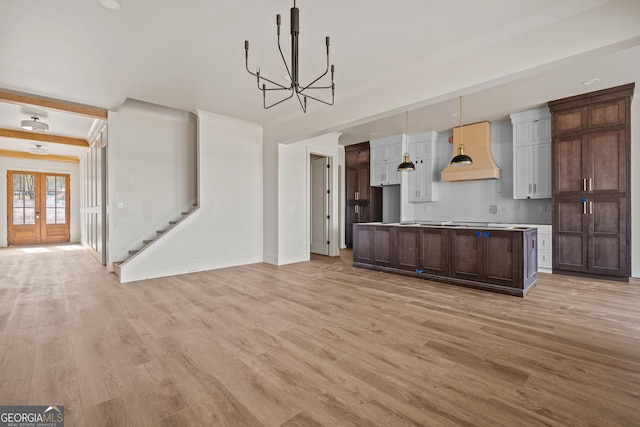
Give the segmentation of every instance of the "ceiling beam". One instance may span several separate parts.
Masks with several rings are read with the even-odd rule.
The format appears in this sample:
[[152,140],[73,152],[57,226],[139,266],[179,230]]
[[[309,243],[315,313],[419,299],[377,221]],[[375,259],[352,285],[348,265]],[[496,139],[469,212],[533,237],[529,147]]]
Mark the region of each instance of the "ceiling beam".
[[55,155],[51,154],[45,155],[31,154],[31,153],[15,151],[7,150],[0,150],[0,157],[9,157],[30,159],[37,160],[56,161],[61,162],[78,163],[81,161],[76,157],[71,156]]
[[40,98],[32,96],[0,91],[0,101],[24,105],[32,105],[40,107],[58,110],[75,114],[86,116],[103,120],[107,120],[107,110],[60,101]]
[[89,147],[89,143],[86,139],[62,136],[45,133],[28,132],[10,129],[0,128],[0,137],[4,137],[21,139],[62,144],[84,147]]

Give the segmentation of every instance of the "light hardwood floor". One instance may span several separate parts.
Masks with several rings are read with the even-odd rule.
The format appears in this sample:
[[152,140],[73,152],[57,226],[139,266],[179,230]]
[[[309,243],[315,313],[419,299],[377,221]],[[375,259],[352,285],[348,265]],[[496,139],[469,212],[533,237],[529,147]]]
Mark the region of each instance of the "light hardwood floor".
[[67,426],[432,426],[640,426],[640,285],[541,274],[535,287],[525,299],[352,268],[350,250],[338,258],[314,257],[312,261],[281,267],[259,264],[121,285],[85,251],[48,247],[49,252],[26,253],[20,248],[0,249],[0,405],[65,405]]

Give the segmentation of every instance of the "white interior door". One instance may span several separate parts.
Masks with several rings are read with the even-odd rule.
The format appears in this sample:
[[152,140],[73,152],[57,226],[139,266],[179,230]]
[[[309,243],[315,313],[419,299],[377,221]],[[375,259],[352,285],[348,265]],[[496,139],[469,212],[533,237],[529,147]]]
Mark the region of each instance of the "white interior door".
[[323,255],[329,255],[329,230],[328,226],[329,218],[329,196],[328,192],[329,186],[328,158],[312,155],[311,158],[311,221],[310,252]]

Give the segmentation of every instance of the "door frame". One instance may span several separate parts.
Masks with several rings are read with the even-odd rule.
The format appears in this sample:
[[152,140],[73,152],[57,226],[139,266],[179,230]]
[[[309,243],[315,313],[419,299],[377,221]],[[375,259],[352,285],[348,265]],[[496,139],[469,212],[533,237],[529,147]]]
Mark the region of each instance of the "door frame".
[[[7,245],[37,244],[60,243],[71,242],[71,204],[70,200],[71,186],[71,173],[8,169],[6,185],[7,191]],[[39,222],[35,224],[38,228],[36,242],[20,242],[12,241],[13,215],[13,182],[15,174],[22,175],[30,174],[34,176],[34,182],[33,186],[35,199],[34,205],[35,215],[39,215]],[[58,227],[58,224],[48,225],[46,221],[47,216],[46,195],[47,191],[46,184],[46,176],[52,176],[56,177],[61,176],[65,178],[65,221],[63,227]],[[65,231],[61,238],[47,238],[47,227],[61,228]]]
[[311,228],[311,161],[312,155],[326,157],[329,165],[328,171],[328,175],[330,195],[330,218],[328,222],[329,246],[329,256],[339,256],[340,237],[338,187],[338,164],[336,152],[313,147],[307,147],[306,160],[306,210],[306,231],[305,236],[306,242],[306,246],[310,256]]
[[[329,232],[330,228],[329,223],[331,215],[331,194],[327,192],[329,185],[330,176],[328,167],[329,161],[327,157],[311,154],[310,164],[311,166],[310,196],[311,200],[310,211],[310,219],[311,223],[310,232],[310,252],[321,255],[328,255],[330,238]],[[314,242],[314,232],[318,227],[322,227],[322,237]],[[320,171],[314,171],[314,163],[319,162],[316,167],[321,167]],[[321,174],[320,182],[316,182],[316,175],[318,179]],[[317,200],[318,196],[322,200]]]

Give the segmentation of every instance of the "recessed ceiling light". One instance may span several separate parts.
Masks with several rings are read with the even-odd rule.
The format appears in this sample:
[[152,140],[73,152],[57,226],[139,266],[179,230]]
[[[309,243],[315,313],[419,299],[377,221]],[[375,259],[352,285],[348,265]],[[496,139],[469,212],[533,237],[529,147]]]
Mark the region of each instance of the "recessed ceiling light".
[[601,80],[598,78],[594,78],[592,79],[586,80],[582,82],[582,85],[587,86],[592,85],[599,82]]
[[121,5],[118,0],[97,0],[98,4],[105,8],[113,11],[117,11],[121,9]]

